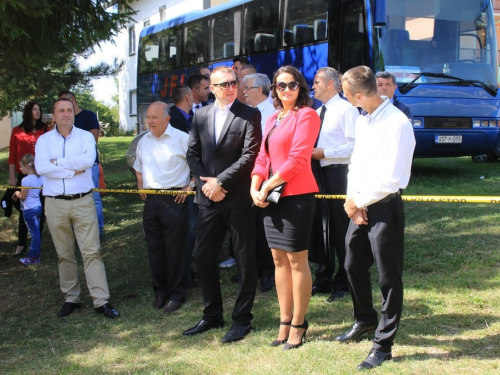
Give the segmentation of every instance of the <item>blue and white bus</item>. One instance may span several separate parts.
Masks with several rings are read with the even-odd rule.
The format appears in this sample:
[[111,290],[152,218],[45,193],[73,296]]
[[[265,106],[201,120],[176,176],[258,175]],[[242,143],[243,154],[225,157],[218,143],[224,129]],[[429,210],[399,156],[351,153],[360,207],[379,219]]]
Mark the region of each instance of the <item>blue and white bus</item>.
[[170,102],[172,90],[175,86],[184,83],[189,75],[199,66],[231,65],[235,56],[247,56],[258,71],[271,77],[277,68],[287,63],[300,68],[311,87],[316,70],[323,66],[331,66],[343,72],[358,65],[368,65],[376,72],[386,70],[395,73],[398,83],[397,98],[411,108],[417,142],[415,156],[420,157],[477,155],[486,154],[492,157],[500,155],[499,140],[500,102],[497,77],[497,48],[492,5],[490,0],[234,0],[204,11],[195,11],[144,29],[140,34],[138,68],[138,113],[141,127],[148,104],[158,100]]

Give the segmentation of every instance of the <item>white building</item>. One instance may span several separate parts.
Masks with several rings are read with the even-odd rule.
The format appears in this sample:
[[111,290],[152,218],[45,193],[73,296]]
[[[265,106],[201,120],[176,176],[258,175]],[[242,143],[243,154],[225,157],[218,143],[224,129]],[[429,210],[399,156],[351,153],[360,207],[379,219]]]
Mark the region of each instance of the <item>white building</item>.
[[138,13],[133,17],[136,22],[131,22],[125,30],[121,32],[115,40],[119,50],[119,59],[126,63],[118,76],[119,86],[120,129],[124,131],[136,131],[138,126],[137,105],[137,52],[139,36],[142,29],[147,26],[156,24],[164,20],[176,17],[191,11],[207,9],[223,3],[229,0],[139,0],[130,4]]

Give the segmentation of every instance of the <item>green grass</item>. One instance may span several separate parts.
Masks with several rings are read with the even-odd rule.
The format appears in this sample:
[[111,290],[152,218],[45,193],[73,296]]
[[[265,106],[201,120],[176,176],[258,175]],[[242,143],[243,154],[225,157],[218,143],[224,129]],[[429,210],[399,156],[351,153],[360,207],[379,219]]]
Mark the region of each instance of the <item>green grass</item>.
[[[136,194],[108,194],[103,198],[106,226],[106,239],[101,247],[108,276],[112,302],[123,316],[113,321],[95,314],[84,281],[82,295],[83,307],[67,318],[59,319],[55,316],[63,302],[58,280],[56,253],[46,227],[42,250],[43,264],[28,269],[10,258],[16,246],[16,216],[0,219],[0,374],[106,374],[110,373],[171,374],[351,374],[372,346],[368,340],[342,346],[332,340],[352,324],[352,305],[350,298],[331,304],[325,302],[327,295],[314,296],[307,314],[310,326],[308,343],[299,349],[288,352],[267,346],[276,338],[279,318],[276,293],[258,293],[253,310],[255,330],[244,341],[224,346],[219,341],[229,326],[194,337],[183,337],[181,332],[193,325],[201,318],[202,301],[200,288],[189,289],[186,304],[175,314],[166,315],[151,308],[153,295],[142,225],[143,203]],[[403,316],[393,352],[395,359],[370,373],[376,374],[494,374],[500,372],[500,250],[500,215],[495,204],[474,204],[406,202],[405,299]],[[414,164],[412,179],[405,195],[500,195],[500,172],[497,163],[473,164],[468,157],[451,159],[417,159]],[[124,155],[131,137],[104,138],[99,144],[108,188],[135,188],[135,181],[126,164]],[[221,274],[226,322],[230,316],[236,293],[236,285],[228,281],[234,270],[223,270]],[[0,181],[8,181],[7,151],[0,153]],[[379,294],[374,271],[373,286],[376,308],[380,308]],[[83,270],[80,266],[80,278],[84,280]],[[223,248],[221,261],[227,254]]]

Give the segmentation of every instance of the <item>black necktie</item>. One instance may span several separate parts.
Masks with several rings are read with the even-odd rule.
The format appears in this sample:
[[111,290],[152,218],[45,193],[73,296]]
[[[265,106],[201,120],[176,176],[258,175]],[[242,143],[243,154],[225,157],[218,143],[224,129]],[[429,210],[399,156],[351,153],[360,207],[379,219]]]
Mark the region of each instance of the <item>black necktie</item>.
[[321,108],[320,116],[321,124],[322,126],[322,122],[323,123],[326,110],[326,107],[323,105]]
[[[320,133],[321,131],[322,126],[324,119],[326,110],[327,110],[325,106],[324,105],[321,107],[320,118],[321,121],[320,126]],[[316,148],[319,140],[319,135],[318,133],[318,137],[315,143],[314,147]]]

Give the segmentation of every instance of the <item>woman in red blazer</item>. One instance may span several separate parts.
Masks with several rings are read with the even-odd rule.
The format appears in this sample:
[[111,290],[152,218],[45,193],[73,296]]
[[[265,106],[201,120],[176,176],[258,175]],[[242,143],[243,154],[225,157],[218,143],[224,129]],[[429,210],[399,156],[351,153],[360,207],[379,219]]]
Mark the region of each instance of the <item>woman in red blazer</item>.
[[[311,154],[320,129],[320,120],[316,112],[309,107],[311,101],[307,84],[301,73],[294,66],[283,66],[275,73],[272,90],[275,105],[279,112],[268,119],[261,146],[252,174],[251,195],[255,205],[264,209],[264,225],[269,246],[272,252],[275,265],[275,278],[280,310],[280,331],[278,337],[271,345],[277,346],[286,342],[284,350],[296,348],[302,345],[309,325],[305,317],[311,295],[312,281],[308,260],[308,250],[315,207],[315,194],[319,191],[311,169]],[[269,191],[284,183],[284,187],[278,204],[266,202]]]

